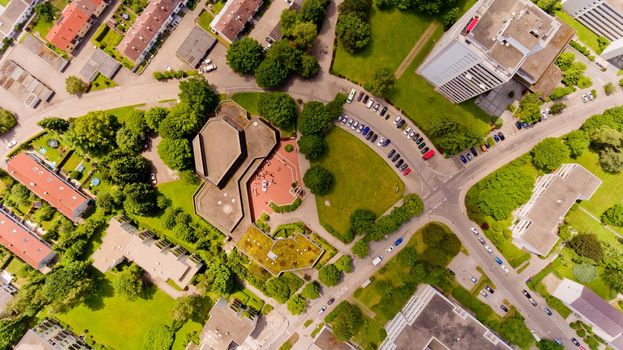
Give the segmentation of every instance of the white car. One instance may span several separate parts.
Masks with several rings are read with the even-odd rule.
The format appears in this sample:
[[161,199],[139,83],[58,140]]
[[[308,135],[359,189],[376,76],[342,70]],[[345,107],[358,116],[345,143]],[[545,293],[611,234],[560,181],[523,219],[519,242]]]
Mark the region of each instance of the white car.
[[267,185],[268,185],[267,181],[263,180],[261,185],[262,189],[263,192],[267,192]]
[[486,251],[490,254],[493,254],[493,252],[492,248],[488,245],[485,246]]
[[213,71],[217,69],[217,66],[215,64],[211,63],[205,66],[204,70],[206,73]]
[[15,140],[11,140],[7,145],[7,149],[10,149],[14,147],[15,145],[16,147],[17,142]]
[[583,103],[587,103],[589,100],[589,99],[586,93],[584,94],[581,95],[581,96]]
[[413,131],[407,135],[407,139],[409,139],[409,140],[413,138],[415,136],[415,132]]
[[469,277],[470,281],[474,282],[472,283],[477,283],[478,279],[471,275]]
[[488,293],[486,291],[482,290],[481,290],[480,294],[484,297],[486,297],[484,298],[488,297]]
[[586,94],[589,101],[592,101],[593,100],[593,96],[592,93],[588,93]]
[[152,184],[156,184],[157,182],[156,177],[157,176],[153,173],[152,172],[150,176]]
[[354,120],[352,126],[351,125],[352,130],[356,130],[359,124],[360,123],[356,120]]
[[322,314],[327,308],[328,307],[324,306],[319,310],[318,314]]
[[509,273],[509,271],[507,267],[503,264],[500,266],[502,270],[506,273]]
[[397,116],[393,122],[394,125],[396,125],[403,119],[399,116]]
[[366,106],[369,110],[373,105],[375,101],[374,101],[371,97],[366,105]]
[[408,135],[412,130],[412,128],[410,127],[408,127],[403,131],[405,135]]
[[389,246],[386,250],[387,253],[391,253],[394,247],[393,245],[391,246]]
[[384,144],[385,140],[386,141],[384,137],[381,136],[379,139],[378,143],[377,141],[377,146],[380,147]]
[[541,110],[540,114],[541,114],[542,119],[545,120],[548,118],[548,115],[546,111],[545,110]]
[[479,235],[480,234],[478,230],[476,228],[472,227],[470,229],[475,235]]

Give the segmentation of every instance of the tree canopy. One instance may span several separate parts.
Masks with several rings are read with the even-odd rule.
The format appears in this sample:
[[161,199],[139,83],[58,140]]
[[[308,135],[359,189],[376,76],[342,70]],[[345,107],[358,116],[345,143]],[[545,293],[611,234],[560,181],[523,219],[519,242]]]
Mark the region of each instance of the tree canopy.
[[320,287],[317,282],[313,281],[314,282],[307,283],[304,287],[301,292],[301,296],[302,296],[307,299],[315,299],[319,297],[320,295]]
[[603,256],[603,248],[600,241],[595,234],[578,234],[573,237],[569,242],[569,247],[573,249],[578,255],[594,260],[596,262],[600,261]]
[[113,283],[116,292],[124,296],[125,300],[131,301],[135,300],[143,294],[145,286],[143,278],[143,270],[139,266],[132,264],[121,272]]
[[150,216],[154,214],[157,208],[157,191],[151,186],[144,183],[132,183],[125,186],[124,190],[125,194],[125,199],[123,205],[125,211],[133,215]]
[[185,105],[177,104],[160,123],[158,130],[159,134],[164,138],[176,139],[193,137],[201,126],[202,118],[195,113],[191,112]]
[[258,86],[268,89],[273,89],[279,87],[284,84],[288,77],[289,72],[281,63],[274,59],[266,58],[261,63],[256,70],[255,75]]
[[256,40],[247,36],[245,36],[232,43],[227,51],[226,58],[228,65],[236,72],[242,74],[253,74],[261,63],[263,58],[263,48]]
[[339,16],[336,26],[336,35],[347,52],[354,53],[364,48],[369,44],[371,35],[371,29],[369,24],[360,17],[353,13],[349,13]]
[[149,109],[145,114],[145,121],[148,127],[153,131],[157,131],[159,127],[161,122],[165,119],[169,112],[166,108],[156,106]]
[[305,155],[306,159],[311,160],[316,160],[320,158],[325,152],[327,146],[324,137],[313,134],[308,135],[303,135],[297,142],[299,148],[299,152]]
[[534,344],[535,340],[532,335],[530,331],[526,326],[522,317],[518,314],[504,319],[504,320],[500,326],[499,331],[501,336],[508,341],[514,344],[523,349],[527,349]]
[[557,168],[568,158],[570,153],[569,149],[561,139],[557,138],[546,138],[535,146],[532,150],[532,162],[536,168],[549,172]]
[[83,81],[79,78],[75,76],[70,76],[65,79],[66,85],[66,90],[69,94],[76,95],[80,96],[88,91],[89,84]]
[[[541,339],[537,344],[537,348],[540,350],[564,350],[563,346],[558,344],[554,341],[549,339]],[[539,2],[543,1],[544,0],[540,0]]]
[[365,209],[356,209],[351,215],[350,219],[351,229],[355,234],[359,234],[364,235],[370,232],[374,225],[375,221],[377,217],[375,213],[369,210]]
[[63,133],[67,131],[70,125],[68,121],[64,119],[56,117],[45,117],[36,124],[45,129],[61,133]]
[[212,113],[215,109],[219,101],[219,97],[211,87],[206,79],[201,75],[197,75],[181,81],[179,84],[180,91],[179,96],[181,103],[188,107],[189,112],[198,116],[200,121],[204,120],[208,113]]
[[368,256],[369,254],[369,249],[368,242],[363,238],[359,240],[352,246],[351,251],[354,255],[360,258],[364,258]]
[[303,54],[301,58],[301,66],[299,71],[299,75],[304,79],[311,79],[315,77],[318,73],[320,69],[320,66],[317,59],[313,56],[308,54]]
[[304,312],[307,308],[307,302],[304,298],[297,294],[293,296],[288,300],[287,304],[287,308],[289,312],[293,315],[298,315]]
[[142,182],[146,182],[148,179],[151,167],[149,161],[139,155],[133,155],[135,156],[114,153],[114,154],[106,158],[108,161],[108,170],[105,172],[107,180],[116,184],[125,184]]
[[292,39],[292,42],[295,47],[301,50],[306,51],[310,49],[314,44],[316,40],[317,33],[317,29],[316,24],[310,22],[306,22],[302,21],[295,24],[289,31],[289,35]]
[[53,313],[61,313],[66,311],[84,301],[91,293],[95,286],[90,273],[90,265],[86,262],[70,262],[55,269],[46,276],[45,281],[41,289],[42,294],[46,300],[50,303],[50,311]]
[[96,155],[101,155],[112,149],[116,143],[116,131],[119,126],[115,117],[103,111],[90,112],[86,115],[77,119],[72,122],[66,135],[66,139],[74,146],[84,152]]
[[367,84],[369,87],[369,91],[375,95],[381,97],[386,97],[388,92],[393,86],[395,83],[395,77],[392,71],[386,68],[380,68],[375,72],[371,81]]
[[348,341],[352,336],[356,334],[363,325],[363,315],[360,309],[355,305],[351,304],[343,300],[327,318],[326,321],[331,324],[333,332],[337,338],[343,341]]
[[295,101],[286,93],[276,92],[268,93],[261,94],[258,103],[259,114],[267,120],[278,127],[284,129],[289,129],[295,126],[298,112]]
[[602,214],[601,219],[603,223],[620,227],[623,227],[623,204],[616,204],[609,208]]
[[143,139],[140,134],[138,134],[127,127],[124,126],[117,130],[115,140],[117,145],[120,150],[126,153],[131,154],[135,154],[140,152],[142,148],[143,144]]
[[325,16],[327,6],[330,4],[331,0],[305,0],[303,3],[299,12],[299,18],[303,21],[311,22],[316,24],[319,28],[321,26]]
[[528,93],[521,99],[519,103],[519,107],[515,113],[515,117],[519,119],[528,123],[532,123],[537,121],[541,119],[540,109],[543,102],[537,94],[532,93]]
[[150,328],[144,337],[142,346],[142,350],[169,350],[173,344],[174,340],[174,332],[169,326],[165,325],[157,325]]
[[327,264],[321,268],[318,275],[318,278],[320,282],[329,287],[337,285],[340,281],[341,275],[339,269],[335,265],[331,264]]
[[163,138],[158,147],[158,153],[163,162],[169,167],[173,169],[180,170],[188,169],[192,167],[193,160],[193,156],[190,142],[186,139],[175,139]]
[[17,124],[17,119],[16,121],[15,115],[7,110],[0,108],[0,135],[2,135],[6,133],[11,129]]
[[308,169],[304,175],[303,180],[304,184],[308,187],[313,194],[320,195],[324,195],[329,193],[333,185],[334,180],[334,176],[330,171],[325,168],[318,165],[314,165]]
[[322,134],[331,128],[333,121],[333,117],[325,105],[318,101],[311,101],[305,103],[302,111],[298,119],[298,129],[303,135],[316,134]]
[[583,152],[587,150],[590,144],[590,140],[588,136],[584,131],[580,130],[576,130],[566,135],[564,139],[565,143],[570,150],[570,155],[575,158],[582,156]]

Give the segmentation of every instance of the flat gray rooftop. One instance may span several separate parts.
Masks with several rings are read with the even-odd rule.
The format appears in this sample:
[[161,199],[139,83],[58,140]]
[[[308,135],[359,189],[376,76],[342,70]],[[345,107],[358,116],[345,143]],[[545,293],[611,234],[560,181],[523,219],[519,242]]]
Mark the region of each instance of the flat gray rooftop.
[[69,62],[49,48],[42,42],[29,33],[24,34],[24,39],[21,44],[25,47],[31,52],[39,57],[48,64],[54,69],[58,71],[62,71]]
[[184,40],[176,52],[176,55],[194,68],[198,66],[202,59],[213,47],[216,43],[216,38],[197,25],[195,25],[192,30]]
[[89,81],[94,80],[98,72],[104,76],[109,79],[112,79],[119,70],[121,66],[118,62],[103,51],[98,48],[94,52],[80,72],[80,74],[84,80]]

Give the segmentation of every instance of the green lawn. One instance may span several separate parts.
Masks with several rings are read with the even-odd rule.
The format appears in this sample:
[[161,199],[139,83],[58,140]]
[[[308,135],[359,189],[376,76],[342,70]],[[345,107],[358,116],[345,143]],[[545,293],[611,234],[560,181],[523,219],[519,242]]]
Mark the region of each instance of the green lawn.
[[229,299],[230,303],[234,299],[239,300],[242,304],[255,310],[259,312],[261,310],[265,303],[264,301],[248,289],[244,287],[244,289],[238,291],[232,294]]
[[556,12],[556,17],[571,27],[576,30],[576,35],[580,40],[580,41],[586,45],[591,49],[596,52],[598,52],[598,44],[597,40],[598,36],[585,26],[575,19],[572,16],[561,10],[561,11]]
[[330,233],[343,240],[348,240],[350,227],[350,215],[357,209],[361,208],[371,210],[378,215],[382,214],[400,199],[404,193],[404,184],[390,166],[373,151],[368,147],[376,147],[367,144],[345,131],[334,127],[326,136],[328,148],[327,154],[320,160],[313,163],[327,168],[335,176],[334,187],[329,194],[322,196],[316,196],[316,203],[320,222]]
[[358,344],[361,349],[368,350],[374,350],[378,348],[385,338],[386,338],[387,334],[381,323],[374,319],[364,315],[363,320],[363,324],[361,328],[358,333],[353,336],[352,341],[356,344]]
[[53,26],[53,22],[47,22],[42,20],[38,20],[35,26],[32,27],[31,32],[35,33],[35,32],[39,34],[40,38],[45,39],[45,37],[52,27]]
[[[58,164],[63,157],[65,153],[61,154],[60,150],[64,147],[64,145],[60,138],[56,135],[48,132],[39,137],[32,141],[32,148],[36,151],[38,156],[43,157],[52,162]],[[55,148],[50,147],[47,143],[51,139],[56,139],[59,143],[59,147]]]
[[123,123],[128,116],[135,110],[140,109],[137,107],[142,107],[145,105],[143,104],[138,104],[136,105],[126,106],[114,109],[110,109],[105,111],[109,113],[109,114],[114,115],[120,123]]
[[0,6],[6,7],[10,2],[12,0],[0,0]]
[[221,11],[224,6],[224,2],[222,1],[218,1],[214,3],[213,4],[213,11],[216,15],[217,14]]
[[231,99],[246,109],[249,114],[253,115],[259,115],[259,111],[258,106],[260,96],[264,93],[260,92],[242,92],[240,93],[236,93],[232,95]]
[[123,38],[123,36],[117,33],[109,27],[107,24],[103,23],[92,37],[91,42],[96,46],[101,49],[120,63],[127,68],[131,69],[134,67],[134,63],[121,54],[116,48],[116,47]]
[[430,18],[410,12],[405,12],[395,9],[381,11],[373,7],[370,18],[370,22],[372,33],[372,39],[366,48],[354,55],[349,54],[340,43],[336,50],[332,68],[333,72],[346,77],[361,84],[371,79],[376,70],[383,67],[395,71],[426,29],[431,22]]
[[91,86],[89,92],[91,92],[105,89],[117,86],[117,85],[114,81],[99,73],[98,73],[96,77],[91,84]]
[[175,340],[171,349],[174,350],[185,350],[192,337],[197,341],[202,330],[203,324],[191,320],[186,323],[178,331],[175,336]]
[[25,282],[27,278],[26,271],[30,270],[28,265],[16,256],[13,256],[9,264],[5,268],[9,273],[15,276],[15,281],[19,283]]
[[214,17],[210,12],[206,11],[202,11],[198,19],[197,24],[202,28],[208,32],[210,32],[211,31],[210,24]]
[[60,320],[66,323],[78,334],[85,333],[93,337],[96,342],[102,344],[111,349],[138,350],[142,349],[143,337],[151,327],[162,324],[169,324],[171,320],[171,311],[174,305],[174,300],[169,296],[155,287],[153,287],[151,295],[146,299],[140,298],[132,302],[126,301],[124,297],[115,294],[112,283],[116,277],[116,273],[109,273],[104,276],[100,274],[97,285],[97,291],[89,300],[66,313],[57,315]]

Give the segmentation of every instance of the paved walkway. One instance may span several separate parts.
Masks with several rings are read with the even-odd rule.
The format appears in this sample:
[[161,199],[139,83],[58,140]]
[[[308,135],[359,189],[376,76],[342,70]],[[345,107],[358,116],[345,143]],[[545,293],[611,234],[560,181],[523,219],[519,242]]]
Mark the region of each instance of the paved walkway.
[[436,21],[430,22],[430,24],[417,42],[399,66],[395,72],[396,79],[399,79],[410,65],[417,55],[428,41],[430,38],[438,28],[440,24]]

